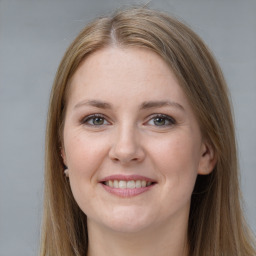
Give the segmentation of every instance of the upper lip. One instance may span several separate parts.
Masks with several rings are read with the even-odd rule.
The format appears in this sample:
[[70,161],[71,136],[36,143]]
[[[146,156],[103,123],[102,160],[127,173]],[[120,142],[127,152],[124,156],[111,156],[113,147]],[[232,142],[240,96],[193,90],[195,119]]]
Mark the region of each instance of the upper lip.
[[99,181],[101,182],[105,182],[111,180],[116,180],[120,181],[121,180],[126,181],[135,180],[133,181],[140,180],[144,180],[148,182],[156,182],[156,181],[148,177],[143,176],[139,175],[125,175],[115,174],[117,175],[112,175],[105,177]]

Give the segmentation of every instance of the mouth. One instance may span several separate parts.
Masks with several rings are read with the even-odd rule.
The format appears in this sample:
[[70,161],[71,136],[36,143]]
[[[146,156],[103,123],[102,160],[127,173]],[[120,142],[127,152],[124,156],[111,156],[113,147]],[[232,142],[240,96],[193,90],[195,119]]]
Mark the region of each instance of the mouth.
[[129,189],[142,188],[151,186],[154,182],[143,180],[131,180],[127,181],[123,180],[110,180],[103,182],[103,184],[109,187],[114,188],[125,189]]
[[130,197],[138,195],[147,191],[151,189],[156,183],[156,182],[146,177],[135,175],[129,176],[117,175],[113,175],[108,177],[107,177],[99,183],[101,183],[102,184],[106,191],[121,197]]

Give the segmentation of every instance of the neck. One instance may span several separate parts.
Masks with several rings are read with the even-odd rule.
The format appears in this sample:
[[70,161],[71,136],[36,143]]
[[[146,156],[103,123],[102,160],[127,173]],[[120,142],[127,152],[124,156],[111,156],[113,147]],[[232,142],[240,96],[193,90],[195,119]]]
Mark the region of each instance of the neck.
[[101,226],[95,223],[88,221],[89,248],[88,252],[88,256],[109,256],[107,255],[118,256],[120,255],[125,256],[131,255],[142,256],[165,256],[169,255],[176,256],[188,256],[187,235],[187,223],[176,223],[170,226],[170,223],[165,223],[160,227],[154,227],[136,232],[131,232],[127,233],[121,232],[117,232]]

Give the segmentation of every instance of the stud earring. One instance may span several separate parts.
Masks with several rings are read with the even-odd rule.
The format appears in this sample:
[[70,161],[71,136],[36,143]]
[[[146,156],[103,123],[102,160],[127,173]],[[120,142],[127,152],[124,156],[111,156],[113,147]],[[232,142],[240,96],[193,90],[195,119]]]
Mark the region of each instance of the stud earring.
[[64,171],[64,175],[67,177],[69,177],[69,171],[67,167]]

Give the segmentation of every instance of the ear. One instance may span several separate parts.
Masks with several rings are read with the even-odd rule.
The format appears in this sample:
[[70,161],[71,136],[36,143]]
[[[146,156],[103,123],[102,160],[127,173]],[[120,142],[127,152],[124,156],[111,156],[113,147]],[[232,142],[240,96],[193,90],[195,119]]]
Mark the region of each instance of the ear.
[[61,156],[63,160],[64,165],[67,167],[66,155],[64,147],[62,147],[60,148],[61,154]]
[[211,173],[215,166],[217,161],[217,159],[215,151],[213,147],[210,143],[205,142],[202,144],[201,151],[201,157],[199,163],[198,170],[198,174],[202,175],[206,175]]

